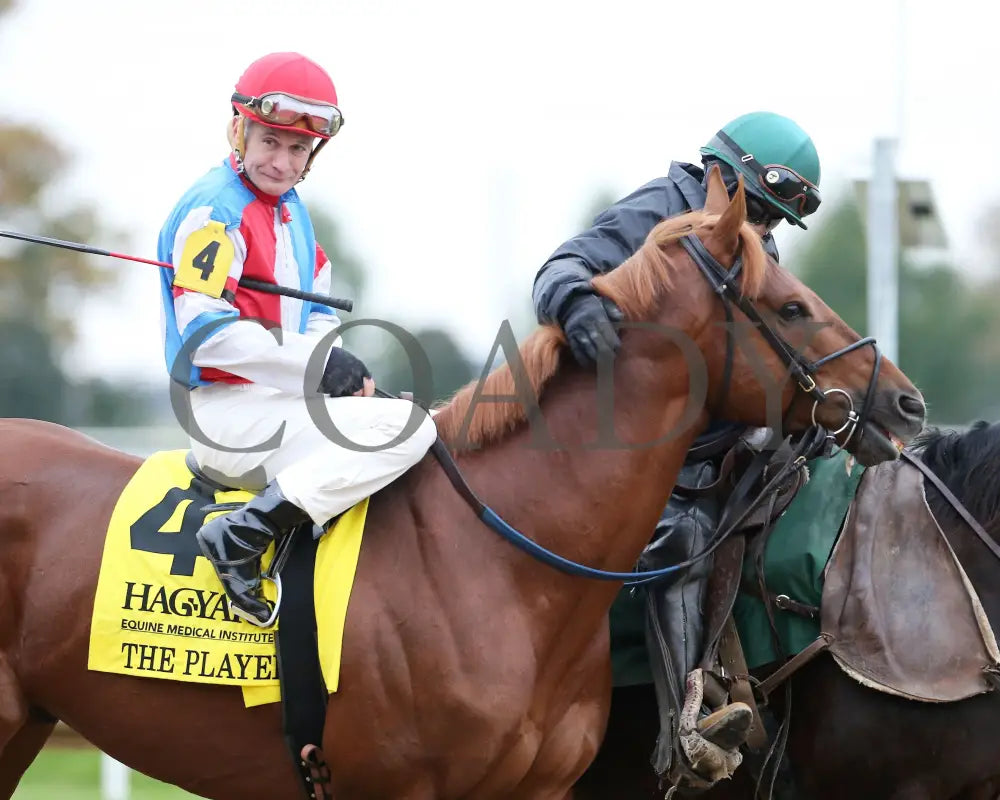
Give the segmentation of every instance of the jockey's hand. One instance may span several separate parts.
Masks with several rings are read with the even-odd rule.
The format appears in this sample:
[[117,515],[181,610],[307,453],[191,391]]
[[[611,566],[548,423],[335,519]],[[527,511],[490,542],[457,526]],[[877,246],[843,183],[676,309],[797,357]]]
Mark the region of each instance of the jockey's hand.
[[562,315],[560,322],[573,355],[581,366],[589,366],[595,364],[600,351],[605,350],[616,352],[621,343],[612,323],[622,320],[624,315],[613,302],[596,294],[589,293],[576,298]]
[[360,397],[370,397],[374,396],[375,388],[375,382],[373,378],[363,378],[363,388],[353,393],[353,396]]
[[[352,354],[342,348],[334,347],[329,356],[319,388],[321,392],[332,397],[341,397],[355,395],[359,392],[366,390],[366,379],[371,382],[371,374],[362,361]],[[372,393],[375,385],[372,381]]]

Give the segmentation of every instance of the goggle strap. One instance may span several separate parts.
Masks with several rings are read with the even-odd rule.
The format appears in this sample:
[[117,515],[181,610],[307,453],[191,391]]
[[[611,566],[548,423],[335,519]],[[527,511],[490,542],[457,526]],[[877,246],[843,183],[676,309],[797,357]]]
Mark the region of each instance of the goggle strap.
[[[721,141],[729,147],[739,158],[742,163],[750,165],[759,175],[763,176],[767,172],[767,167],[759,162],[752,154],[747,153],[733,140],[723,131],[719,131],[717,135]],[[779,166],[795,175],[798,180],[800,180],[805,188],[816,188],[789,166],[781,165]]]
[[252,102],[255,98],[250,96],[244,95],[235,91],[231,98],[232,101],[240,104],[248,108],[253,109]]
[[235,158],[237,166],[237,170],[240,174],[244,172],[243,159],[245,152],[245,117],[238,114],[237,127],[235,138],[234,149]]
[[302,182],[310,171],[313,161],[318,153],[327,143],[330,139],[320,139],[311,152],[307,160],[306,165],[298,181],[298,182]]
[[717,132],[717,136],[723,144],[730,148],[743,164],[752,164],[759,172],[762,168],[756,161],[755,157],[751,154],[745,151],[723,131],[721,130]]

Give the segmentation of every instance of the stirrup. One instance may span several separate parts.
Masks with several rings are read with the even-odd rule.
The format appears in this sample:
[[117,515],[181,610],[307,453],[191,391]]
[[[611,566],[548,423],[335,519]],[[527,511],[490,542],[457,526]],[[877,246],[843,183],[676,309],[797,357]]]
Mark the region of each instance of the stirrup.
[[243,619],[256,627],[265,628],[269,628],[273,626],[279,614],[282,596],[282,588],[281,577],[277,574],[272,576],[266,574],[261,576],[261,580],[271,581],[276,587],[277,592],[271,615],[266,621],[262,622],[255,617],[244,611],[233,603],[231,599],[227,597],[230,612],[234,615]]
[[697,667],[689,673],[685,682],[686,692],[684,703],[679,717],[677,738],[681,756],[674,766],[671,782],[677,785],[682,781],[696,788],[706,789],[720,780],[730,778],[742,761],[742,753],[738,750],[725,750],[701,735],[698,726],[699,717],[704,697],[704,671]]
[[735,750],[744,744],[753,724],[753,713],[749,706],[741,702],[737,701],[728,704],[705,717],[698,720],[696,729],[703,738],[724,750]]

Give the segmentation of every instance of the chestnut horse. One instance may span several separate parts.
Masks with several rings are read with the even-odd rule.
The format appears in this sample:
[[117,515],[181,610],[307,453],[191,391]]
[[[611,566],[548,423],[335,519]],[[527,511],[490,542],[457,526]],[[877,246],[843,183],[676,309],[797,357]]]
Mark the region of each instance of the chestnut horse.
[[[784,800],[849,800],[874,797],[883,800],[996,800],[1000,795],[1000,739],[995,722],[1000,715],[1000,693],[994,691],[953,703],[921,703],[874,691],[845,674],[826,653],[793,674],[790,730],[787,750],[797,789],[782,775],[775,797]],[[662,800],[663,794],[649,761],[659,726],[652,684],[615,688],[606,736],[594,762],[575,787],[577,800],[623,797],[633,800]],[[965,431],[928,430],[921,435],[911,451],[942,481],[994,541],[1000,543],[1000,423],[978,422]],[[928,504],[968,575],[994,628],[1000,623],[1000,564],[931,481],[924,481]],[[701,797],[705,800],[755,800],[755,780],[745,764],[730,781],[722,782]],[[778,716],[782,715],[783,691],[772,694]],[[923,507],[913,507],[915,519],[925,513]]]
[[[806,429],[813,420],[833,431],[843,425],[847,400],[870,411],[849,446],[865,464],[897,457],[890,437],[908,440],[921,428],[925,411],[918,390],[887,360],[876,371],[874,353],[815,294],[765,256],[758,237],[746,223],[742,184],[730,202],[718,171],[713,172],[705,210],[662,222],[633,257],[594,285],[620,305],[631,322],[613,365],[614,399],[609,421],[599,415],[599,379],[564,356],[563,334],[548,326],[537,331],[507,361],[516,361],[537,394],[546,432],[559,447],[537,446],[538,419],[527,425],[521,402],[477,403],[477,387],[465,387],[434,419],[469,482],[502,517],[547,548],[576,561],[607,570],[629,571],[646,544],[692,442],[712,414],[753,425],[766,424],[768,386],[789,431]],[[603,736],[611,691],[607,613],[622,584],[567,576],[531,559],[484,527],[430,458],[373,498],[345,630],[340,689],[329,697],[323,745],[337,798],[412,800],[460,798],[565,798],[593,757]],[[106,753],[143,773],[215,800],[300,798],[301,790],[285,747],[277,705],[244,709],[240,690],[87,671],[90,619],[105,531],[114,503],[141,462],[58,426],[11,419],[0,426],[0,795],[8,797],[53,728],[52,718],[61,719]],[[755,334],[749,346],[731,349],[723,305],[687,250],[685,235],[696,235],[717,263],[729,267],[740,253],[742,289],[785,341],[801,344],[801,357],[815,359],[844,350],[817,370],[818,391],[840,389],[821,404],[788,381],[786,363]],[[518,371],[504,365],[479,386],[487,396],[513,395]],[[609,428],[620,442],[613,447],[592,445]]]

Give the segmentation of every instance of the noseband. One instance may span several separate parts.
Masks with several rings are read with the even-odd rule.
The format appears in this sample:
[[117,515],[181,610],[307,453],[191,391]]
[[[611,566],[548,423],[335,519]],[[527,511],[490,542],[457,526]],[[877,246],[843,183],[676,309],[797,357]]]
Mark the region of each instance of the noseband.
[[[819,404],[827,402],[831,394],[842,394],[849,403],[844,425],[830,432],[831,437],[847,431],[846,437],[841,446],[846,446],[856,434],[860,440],[872,408],[882,357],[874,337],[865,337],[815,361],[810,361],[795,349],[765,321],[755,306],[740,292],[738,283],[742,268],[742,258],[738,256],[729,271],[719,263],[695,234],[691,233],[681,237],[678,241],[701,271],[723,304],[727,322],[727,340],[725,364],[719,399],[724,398],[728,392],[732,374],[734,346],[733,306],[737,307],[751,322],[785,365],[801,390],[813,398],[812,423],[817,426],[815,415]],[[852,394],[843,388],[821,389],[814,378],[818,370],[827,363],[870,344],[874,351],[874,365],[860,413],[855,411]]]

